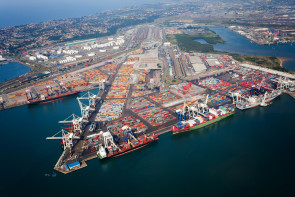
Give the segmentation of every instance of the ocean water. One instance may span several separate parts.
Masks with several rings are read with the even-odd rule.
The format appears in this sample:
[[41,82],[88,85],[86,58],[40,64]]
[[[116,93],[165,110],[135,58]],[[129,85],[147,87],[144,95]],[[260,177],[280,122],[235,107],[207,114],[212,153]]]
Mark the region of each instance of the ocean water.
[[78,17],[85,16],[101,12],[106,10],[132,6],[162,2],[167,2],[164,0],[143,0],[139,1],[135,0],[111,0],[107,1],[99,0],[61,0],[63,1],[55,0],[48,1],[26,0],[27,1],[19,0],[0,0],[0,28],[10,26],[19,25],[42,22],[44,21]]
[[53,168],[62,151],[58,140],[45,140],[46,136],[51,136],[61,129],[61,125],[56,122],[64,119],[72,113],[79,114],[80,111],[75,97],[41,105],[31,106],[23,106],[11,109],[0,111],[0,127],[2,139],[0,146],[1,160],[0,165],[2,170],[0,188],[1,196],[50,196],[89,196],[93,195],[108,196],[129,196],[135,194],[139,196],[255,196],[291,196],[295,194],[294,188],[295,164],[295,133],[293,127],[293,122],[295,118],[295,100],[287,95],[283,95],[271,105],[243,111],[238,110],[234,116],[207,127],[195,131],[173,136],[169,133],[160,136],[158,141],[144,148],[122,156],[103,161],[96,159],[87,162],[88,167],[66,175],[58,173],[56,177],[53,176]]
[[[45,140],[46,137],[51,136],[61,129],[62,125],[57,122],[63,120],[73,113],[80,115],[80,112],[76,97],[69,98],[51,103],[32,106],[23,106],[11,109],[0,111],[0,130],[2,140],[0,144],[0,164],[1,170],[0,188],[1,196],[33,196],[72,196],[162,196],[240,196],[258,197],[265,196],[295,196],[295,170],[295,134],[294,130],[295,108],[295,100],[284,94],[275,100],[272,105],[243,111],[238,110],[234,116],[207,127],[195,131],[174,136],[169,133],[160,136],[158,141],[144,148],[117,158],[101,161],[94,159],[87,162],[88,167],[66,175],[58,173],[56,177],[53,176],[53,168],[62,151],[59,142],[55,140]],[[233,52],[246,50],[249,45],[244,45],[243,37],[236,37],[235,42],[242,42],[243,44],[232,43],[233,50],[227,41],[227,49]],[[254,49],[250,47],[249,51]]]
[[0,65],[0,83],[6,81],[24,74],[30,71],[31,69],[28,67],[24,65],[17,62],[10,62],[12,63],[4,64]]
[[270,56],[281,57],[288,59],[288,61],[284,62],[283,66],[288,69],[294,71],[295,71],[295,44],[277,45],[259,45],[255,43],[251,42],[246,38],[228,29],[228,28],[218,26],[216,27],[210,27],[210,29],[214,31],[223,38],[226,42],[227,43],[221,44],[217,44],[213,45],[215,50],[228,52],[235,53],[245,54]]

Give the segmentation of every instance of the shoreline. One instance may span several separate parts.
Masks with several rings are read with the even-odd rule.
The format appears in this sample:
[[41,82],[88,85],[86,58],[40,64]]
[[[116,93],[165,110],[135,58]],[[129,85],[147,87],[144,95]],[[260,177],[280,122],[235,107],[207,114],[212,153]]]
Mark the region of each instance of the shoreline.
[[284,62],[288,61],[287,60],[286,58],[280,57],[276,57],[279,59],[280,63],[280,67],[284,68],[283,67]]
[[285,63],[292,60],[291,58],[281,57],[277,57],[280,61],[280,65],[282,68],[286,68],[284,66]]
[[16,78],[20,77],[29,73],[32,71],[32,67],[29,66],[24,64],[24,63],[19,62],[21,61],[14,60],[7,63],[3,64],[1,64],[1,68],[3,66],[13,66],[8,64],[11,64],[16,63],[21,65],[22,66],[29,68],[29,71],[26,72],[17,76],[10,78],[12,79],[5,80],[1,82],[0,81],[1,85],[3,83],[9,82],[7,81],[14,80]]

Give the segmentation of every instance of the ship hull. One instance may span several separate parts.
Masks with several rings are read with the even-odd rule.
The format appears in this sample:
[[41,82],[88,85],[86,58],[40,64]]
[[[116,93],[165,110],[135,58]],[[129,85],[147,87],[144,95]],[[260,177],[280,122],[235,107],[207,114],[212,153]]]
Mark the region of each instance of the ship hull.
[[[236,105],[237,108],[241,110],[244,110],[256,107],[261,105],[261,103],[255,103],[255,104],[244,106],[243,104],[242,106]],[[269,103],[270,102],[279,96],[281,95],[279,94],[275,95],[277,96],[271,97],[265,100],[265,103]]]
[[28,105],[42,104],[50,102],[52,102],[66,98],[77,94],[81,92],[78,91],[76,91],[69,94],[66,94],[50,98],[47,98],[43,100],[33,100],[29,101]]
[[203,127],[210,125],[221,120],[230,116],[234,114],[234,112],[231,112],[222,116],[206,122],[192,127],[178,131],[173,131],[173,135],[176,134],[183,133],[189,131],[196,130]]
[[98,155],[98,157],[100,160],[114,157],[118,157],[129,153],[135,151],[144,147],[148,145],[153,142],[157,141],[159,139],[157,138],[153,140],[152,140],[140,145],[133,147],[130,148],[121,152],[118,152],[114,154],[110,155],[108,153],[108,156],[103,158]]
[[109,157],[109,158],[113,157],[117,157],[123,155],[134,151],[144,147],[148,145],[154,141],[152,141],[145,144],[141,145],[140,145],[129,150],[127,150],[123,152],[117,154]]

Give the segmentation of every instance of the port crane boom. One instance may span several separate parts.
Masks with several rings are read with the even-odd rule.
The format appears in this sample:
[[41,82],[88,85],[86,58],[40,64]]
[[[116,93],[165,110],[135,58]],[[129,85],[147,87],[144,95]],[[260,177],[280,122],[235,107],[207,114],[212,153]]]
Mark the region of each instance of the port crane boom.
[[[75,137],[73,133],[66,133],[65,130],[62,129],[62,130],[53,135],[53,136],[45,138],[48,140],[51,139],[57,139],[62,140],[63,145],[64,147],[64,151],[67,148],[71,149],[73,146],[73,140],[77,139],[76,140],[80,139],[81,138],[77,136],[76,135]],[[56,136],[60,134],[61,132],[62,136]]]
[[75,133],[76,131],[80,131],[81,133],[82,127],[83,122],[88,122],[82,119],[83,118],[76,116],[78,115],[73,114],[69,116],[69,117],[62,121],[59,121],[59,123],[72,123]]

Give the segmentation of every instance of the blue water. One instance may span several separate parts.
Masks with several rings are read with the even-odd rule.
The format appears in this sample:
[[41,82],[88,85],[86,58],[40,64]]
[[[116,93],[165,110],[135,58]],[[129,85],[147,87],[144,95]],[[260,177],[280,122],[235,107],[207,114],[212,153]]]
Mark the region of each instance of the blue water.
[[235,115],[218,123],[197,131],[174,136],[169,133],[160,136],[159,141],[142,149],[117,158],[101,161],[95,159],[87,162],[88,167],[66,175],[58,173],[54,178],[52,169],[62,151],[58,141],[44,139],[60,130],[61,125],[56,122],[64,119],[72,113],[80,114],[79,108],[75,97],[70,98],[56,102],[33,106],[23,106],[11,109],[0,111],[0,126],[2,142],[0,144],[1,161],[0,166],[2,170],[0,188],[1,196],[49,196],[118,196],[175,196],[258,196],[294,196],[295,156],[295,133],[293,129],[293,121],[295,117],[295,100],[284,94],[271,105],[265,108],[259,107],[245,111],[237,111]]
[[[169,133],[160,136],[159,141],[142,149],[120,157],[100,162],[96,159],[87,162],[88,167],[73,173],[66,175],[58,173],[56,177],[46,175],[52,175],[54,166],[62,151],[58,141],[44,139],[60,130],[61,125],[56,122],[64,119],[73,113],[80,115],[79,107],[75,97],[68,98],[56,102],[32,106],[23,106],[11,109],[0,111],[0,131],[1,135],[0,152],[0,159],[1,175],[0,188],[1,196],[8,197],[30,196],[34,197],[45,196],[110,196],[172,196],[240,196],[258,197],[265,196],[295,196],[295,168],[295,134],[294,130],[295,108],[295,100],[287,95],[283,95],[266,108],[259,107],[244,111],[238,111],[235,115],[216,124],[183,135],[173,136]],[[233,52],[243,50],[257,52],[243,40],[241,45],[237,44],[243,37],[237,36],[235,41],[232,45],[233,49],[227,48]],[[229,31],[220,29],[225,32],[223,36],[231,36]],[[215,45],[219,47],[222,51],[222,45]],[[234,48],[237,45],[241,47]]]
[[30,68],[22,64],[15,62],[10,63],[1,65],[0,66],[0,83],[6,81],[24,74],[30,71]]
[[217,44],[213,45],[215,50],[235,53],[255,55],[273,56],[278,57],[283,57],[289,59],[282,65],[286,68],[290,70],[295,71],[295,43],[293,44],[279,45],[259,45],[255,43],[251,42],[246,38],[224,27],[210,27],[210,29],[214,31],[223,38],[226,42],[225,44]]
[[10,26],[27,24],[34,23],[57,19],[73,18],[77,17],[86,16],[110,9],[114,9],[131,6],[137,5],[141,5],[147,3],[152,3],[163,2],[166,0],[143,0],[139,1],[135,0],[110,0],[106,1],[100,0],[61,0],[42,1],[30,0],[12,0],[6,1],[2,0],[0,3],[0,28]]

